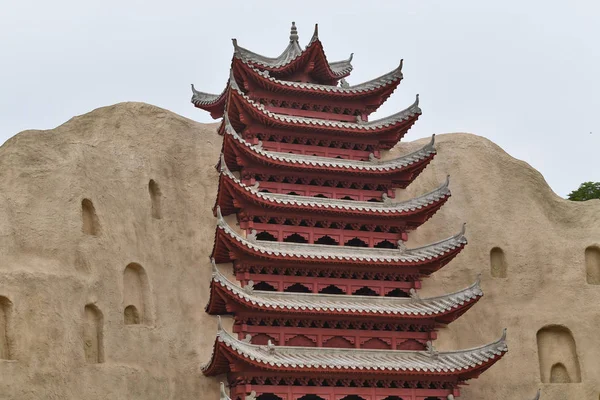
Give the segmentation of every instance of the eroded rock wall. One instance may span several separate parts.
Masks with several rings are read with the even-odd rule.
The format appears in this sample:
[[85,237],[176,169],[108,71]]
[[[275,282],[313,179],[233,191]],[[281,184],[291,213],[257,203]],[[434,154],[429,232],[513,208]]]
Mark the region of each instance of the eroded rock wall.
[[[204,313],[210,276],[209,259],[216,226],[212,211],[217,185],[216,165],[222,142],[213,125],[202,125],[146,103],[122,103],[76,117],[52,131],[23,131],[0,148],[0,356],[0,399],[218,399],[218,379],[203,378],[199,366],[209,359],[217,321]],[[542,387],[543,399],[597,398],[600,387],[600,339],[596,329],[600,322],[600,286],[596,284],[596,246],[600,245],[600,200],[573,204],[554,195],[538,172],[509,156],[488,140],[467,133],[437,136],[438,157],[400,197],[416,196],[435,187],[450,173],[453,196],[433,218],[411,236],[410,245],[433,241],[454,234],[465,221],[470,245],[455,260],[424,283],[424,295],[452,291],[468,285],[481,273],[485,297],[460,319],[440,332],[439,349],[475,346],[496,339],[507,326],[510,351],[504,359],[463,390],[463,399],[531,398],[538,387]],[[547,383],[553,367],[559,380],[579,363],[581,383]],[[420,141],[400,145],[389,154],[409,152],[424,143]],[[540,362],[548,371],[548,378],[541,373]],[[564,353],[564,361],[553,359]]]

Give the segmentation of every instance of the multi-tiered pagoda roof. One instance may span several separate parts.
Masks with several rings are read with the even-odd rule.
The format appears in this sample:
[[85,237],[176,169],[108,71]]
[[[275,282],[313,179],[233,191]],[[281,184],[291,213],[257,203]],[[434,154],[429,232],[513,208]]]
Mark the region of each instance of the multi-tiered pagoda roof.
[[[217,132],[223,136],[218,192],[213,211],[218,220],[212,254],[213,271],[207,313],[233,316],[233,335],[219,326],[211,360],[201,369],[206,376],[226,374],[232,398],[239,400],[441,400],[460,395],[459,387],[485,371],[507,352],[505,335],[490,344],[465,350],[440,352],[432,346],[439,328],[453,322],[478,303],[483,295],[479,281],[457,292],[422,299],[418,292],[424,279],[456,258],[467,243],[464,224],[459,234],[423,246],[407,248],[408,233],[427,222],[450,199],[449,179],[416,198],[398,201],[395,194],[417,178],[436,155],[434,139],[413,153],[386,158],[381,152],[393,148],[421,116],[418,97],[413,105],[392,115],[374,120],[368,119],[396,89],[403,78],[402,63],[383,76],[352,86],[346,80],[352,70],[351,60],[328,62],[316,29],[306,48],[301,49],[296,27],[293,23],[288,45],[278,57],[266,57],[239,46],[236,40],[226,89],[220,94],[207,94],[193,89],[192,104],[223,120]],[[222,400],[231,400],[222,387]],[[233,263],[233,270],[217,264]]]

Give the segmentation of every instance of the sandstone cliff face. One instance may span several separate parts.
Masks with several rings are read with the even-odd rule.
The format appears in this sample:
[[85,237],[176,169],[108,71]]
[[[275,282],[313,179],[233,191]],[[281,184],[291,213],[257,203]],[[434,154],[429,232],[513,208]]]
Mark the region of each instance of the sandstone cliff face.
[[[214,238],[215,220],[211,212],[217,185],[216,163],[222,142],[213,125],[203,125],[147,104],[125,103],[92,111],[50,131],[23,131],[0,148],[0,399],[218,399],[218,380],[203,378],[199,367],[209,358],[216,328],[216,320],[204,313],[210,276],[209,256]],[[525,163],[511,158],[493,143],[471,134],[452,134],[437,137],[438,156],[400,198],[415,196],[434,187],[450,173],[453,196],[440,212],[411,236],[411,246],[450,236],[466,221],[469,246],[450,264],[424,283],[424,295],[442,293],[467,286],[481,273],[485,297],[463,317],[440,332],[437,348],[446,349],[474,346],[496,339],[507,326],[510,351],[507,356],[463,391],[463,399],[529,399],[540,386],[543,399],[597,399],[600,391],[600,311],[600,249],[600,200],[577,204],[560,199],[550,190],[540,174]],[[406,152],[424,144],[420,141],[400,145],[393,152]],[[541,383],[551,381],[582,381],[578,383]]]

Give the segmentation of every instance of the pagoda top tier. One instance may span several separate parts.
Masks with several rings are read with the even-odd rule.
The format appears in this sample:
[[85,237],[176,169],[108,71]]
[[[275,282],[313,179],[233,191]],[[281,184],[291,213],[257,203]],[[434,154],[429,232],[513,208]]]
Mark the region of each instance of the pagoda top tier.
[[355,374],[359,371],[363,374],[375,376],[395,374],[405,376],[423,375],[448,377],[453,376],[460,382],[476,377],[500,359],[508,350],[506,342],[506,330],[498,340],[482,346],[458,351],[437,351],[431,346],[425,351],[379,350],[332,348],[279,346],[269,345],[256,345],[237,339],[222,328],[219,320],[218,333],[210,362],[201,369],[206,376],[214,376],[229,372],[232,365],[241,363],[264,371],[283,372],[297,372],[338,374],[342,375],[349,373]]
[[[288,100],[292,98],[298,102],[304,98],[304,103],[320,104],[324,102],[340,103],[348,106],[352,103],[354,110],[358,110],[360,115],[365,118],[371,113],[377,110],[394,91],[399,84],[403,77],[402,70],[403,62],[402,59],[398,67],[389,72],[371,80],[354,85],[349,85],[344,81],[341,86],[336,86],[306,82],[290,81],[275,78],[267,71],[258,69],[234,56],[232,63],[232,73],[230,79],[235,79],[239,85],[247,91],[255,91],[264,97],[266,93],[270,93],[269,98]],[[223,114],[227,92],[227,88],[220,94],[214,94],[197,91],[192,84],[192,103],[197,107],[210,112],[213,118],[220,118]]]
[[352,54],[345,60],[333,62],[328,62],[318,35],[318,24],[316,24],[313,35],[304,50],[299,46],[299,36],[294,21],[291,28],[288,45],[279,56],[275,57],[264,56],[246,49],[238,45],[237,39],[233,39],[234,51],[234,56],[251,65],[270,72],[275,76],[289,80],[298,80],[302,81],[329,84],[336,84],[338,80],[349,75],[353,68],[351,64]]

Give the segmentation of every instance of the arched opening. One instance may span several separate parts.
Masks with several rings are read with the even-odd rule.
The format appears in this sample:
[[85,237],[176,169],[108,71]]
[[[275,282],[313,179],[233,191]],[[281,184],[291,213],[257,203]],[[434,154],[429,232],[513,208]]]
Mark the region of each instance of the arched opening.
[[123,276],[124,321],[126,325],[151,324],[151,302],[149,282],[145,269],[139,263],[131,263],[126,266]]
[[85,359],[87,363],[104,363],[103,333],[103,315],[99,308],[92,304],[87,304],[84,309],[84,321],[83,338]]
[[297,196],[300,195],[296,192],[292,191],[287,193],[289,195],[293,195]]
[[330,245],[339,245],[339,242],[338,242],[334,239],[331,237],[327,235],[324,235],[317,240],[316,239],[315,244]]
[[366,400],[366,399],[360,396],[356,395],[348,395],[339,400]]
[[312,197],[321,198],[329,198],[323,194],[317,194]]
[[335,295],[341,294],[345,294],[345,291],[344,291],[338,287],[332,284],[324,288],[319,291],[319,293],[326,294],[337,294]]
[[138,310],[137,309],[134,305],[130,305],[125,308],[124,313],[124,321],[125,325],[136,325],[141,323],[140,315]]
[[299,400],[325,400],[325,399],[315,394],[308,394],[296,399]]
[[345,246],[356,247],[368,247],[368,244],[362,240],[358,238],[353,238],[345,243]]
[[389,396],[383,399],[384,400],[403,400],[403,398],[400,398],[402,397],[391,395],[393,396]]
[[266,189],[262,189],[260,190],[259,191],[259,192],[264,193],[272,193],[268,190]]
[[585,251],[586,276],[588,284],[600,285],[600,247],[594,246],[588,246]]
[[543,383],[576,383],[581,381],[580,367],[576,347],[576,343],[570,330],[564,326],[554,325],[551,325],[541,328],[537,333],[537,337],[538,353],[541,379]]
[[410,297],[409,293],[406,292],[398,288],[397,288],[390,291],[385,294],[385,297],[393,297],[406,298]]
[[349,196],[345,196],[340,199],[344,200],[355,200],[351,197]]
[[308,240],[307,240],[302,236],[296,233],[294,233],[284,238],[283,241],[289,243],[308,243]]
[[387,240],[383,240],[375,245],[374,247],[377,248],[393,249],[397,247],[391,242]]
[[268,291],[277,291],[277,289],[272,285],[268,283],[263,281],[264,282],[259,282],[254,285],[253,287],[255,290]]
[[277,238],[273,235],[271,233],[264,231],[266,232],[261,232],[256,235],[256,239],[258,240],[269,241],[277,241]]
[[295,283],[284,290],[284,292],[303,293],[311,293],[311,290],[307,287],[299,283]]
[[371,202],[381,202],[383,201],[377,198],[371,198],[366,201]]
[[353,292],[353,295],[370,296],[378,296],[378,293],[376,292],[372,289],[366,286],[363,287]]
[[550,373],[550,383],[572,383],[570,378],[567,370],[565,366],[561,363],[557,363],[552,366]]
[[442,400],[441,398],[437,397],[428,397],[423,400]]
[[287,341],[286,344],[289,346],[312,347],[316,347],[316,343],[305,335],[297,335]]
[[158,219],[162,219],[162,211],[161,206],[162,194],[158,184],[152,178],[149,182],[148,187],[151,200],[151,213],[153,218]]
[[382,340],[378,338],[372,338],[363,343],[361,347],[365,349],[390,349],[391,347],[389,344]]
[[264,393],[258,396],[257,395],[257,400],[283,400],[282,398],[272,393]]
[[345,338],[340,336],[335,336],[323,342],[323,347],[334,348],[352,348],[355,346],[352,342]]
[[96,236],[100,233],[100,226],[98,217],[92,201],[88,199],[83,199],[81,204],[82,208],[82,230],[84,234]]
[[0,359],[11,360],[13,356],[13,344],[11,340],[12,338],[12,304],[9,299],[3,296],[0,296]]
[[504,251],[498,247],[493,247],[490,252],[490,257],[491,273],[492,277],[499,278],[507,278],[507,266]]

